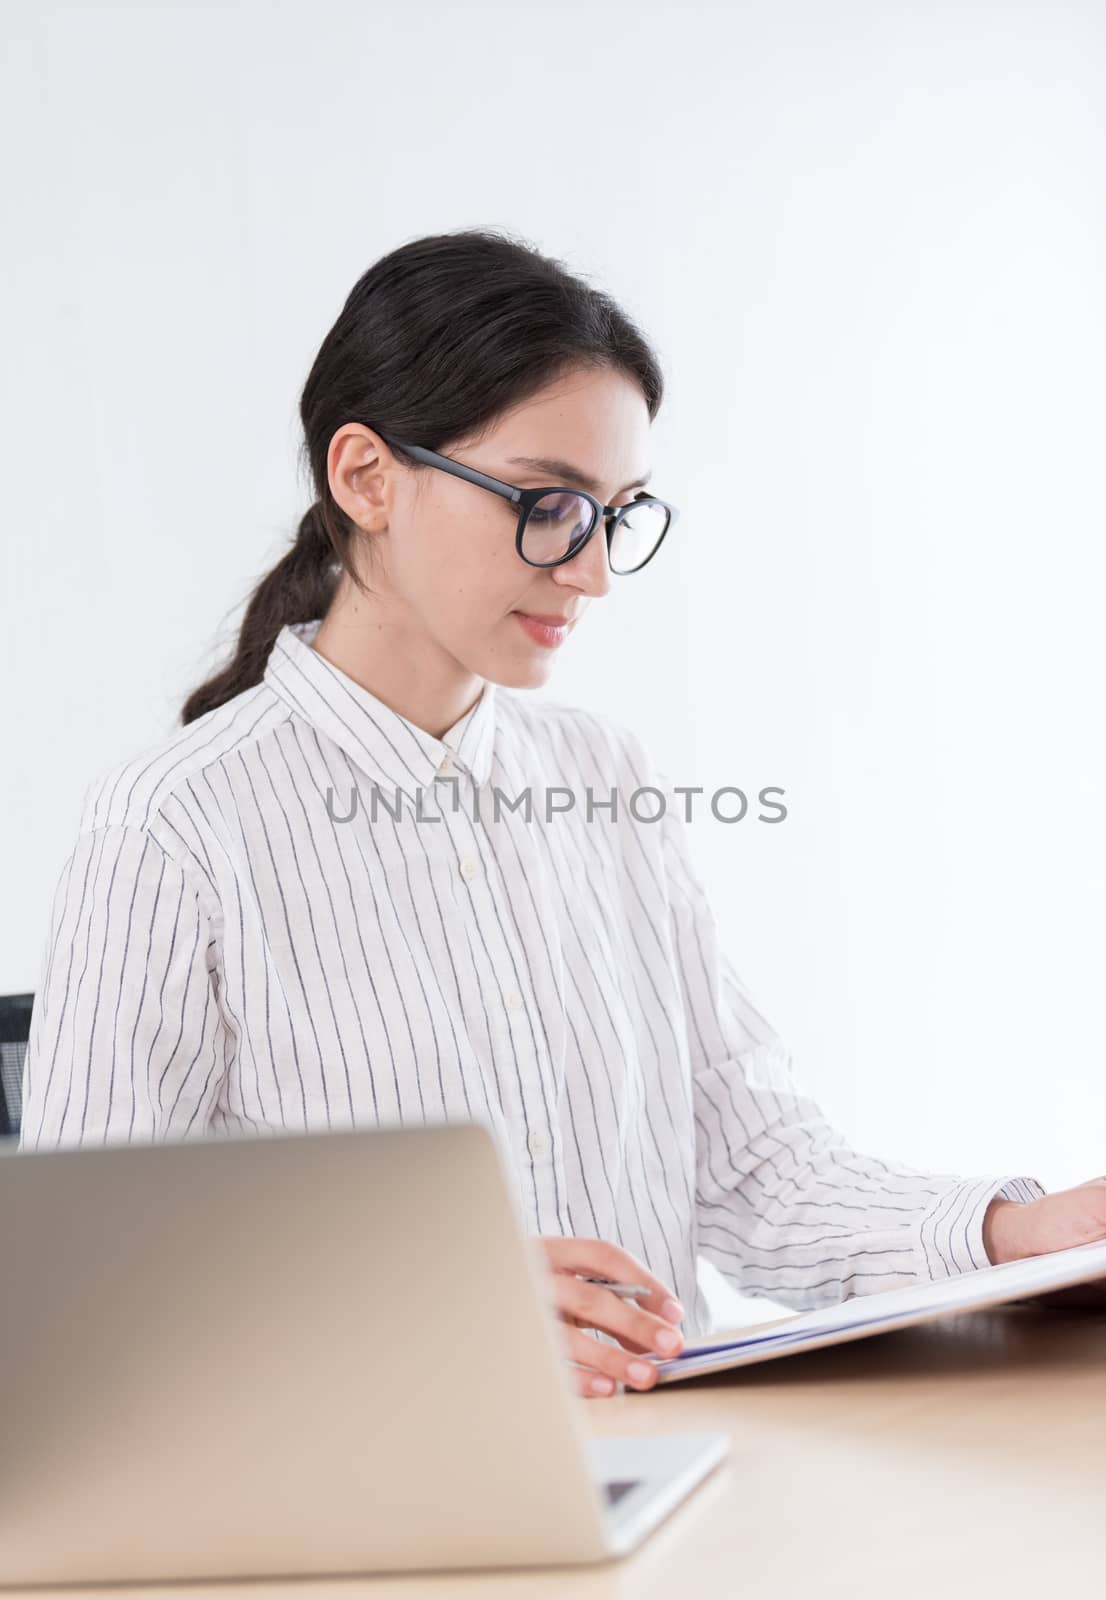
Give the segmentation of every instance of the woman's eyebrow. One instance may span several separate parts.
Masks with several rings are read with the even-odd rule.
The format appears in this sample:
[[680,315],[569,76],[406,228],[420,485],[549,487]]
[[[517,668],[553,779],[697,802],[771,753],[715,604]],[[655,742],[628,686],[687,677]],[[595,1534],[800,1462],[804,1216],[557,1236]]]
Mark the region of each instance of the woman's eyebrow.
[[[521,466],[533,472],[548,475],[549,483],[564,482],[578,485],[597,495],[600,487],[595,479],[571,463],[555,458],[524,456],[509,457],[509,463],[514,466]],[[623,493],[630,489],[644,486],[651,476],[652,468],[643,476],[616,492]]]

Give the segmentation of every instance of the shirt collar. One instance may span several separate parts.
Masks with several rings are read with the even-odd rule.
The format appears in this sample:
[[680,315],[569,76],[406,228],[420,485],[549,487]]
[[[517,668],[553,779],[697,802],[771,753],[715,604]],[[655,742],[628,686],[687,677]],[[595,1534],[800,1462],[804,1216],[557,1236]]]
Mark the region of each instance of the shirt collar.
[[265,667],[264,680],[290,708],[327,733],[371,780],[389,791],[398,789],[414,801],[417,789],[430,787],[448,755],[455,766],[469,772],[478,786],[486,783],[490,775],[495,731],[495,683],[487,681],[477,701],[440,739],[415,726],[310,647],[322,619],[283,626],[277,637]]

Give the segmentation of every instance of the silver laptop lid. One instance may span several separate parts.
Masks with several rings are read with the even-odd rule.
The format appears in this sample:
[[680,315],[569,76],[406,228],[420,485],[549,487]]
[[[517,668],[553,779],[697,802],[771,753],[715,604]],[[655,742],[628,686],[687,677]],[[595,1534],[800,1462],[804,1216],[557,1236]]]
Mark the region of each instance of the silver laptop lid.
[[532,1243],[525,1238],[491,1133],[479,1124],[452,1124],[405,1129],[227,1138],[0,1155],[0,1288],[8,1388],[0,1449],[0,1581],[14,1583],[367,1571],[592,1560],[605,1555],[601,1500],[586,1466],[581,1421]]

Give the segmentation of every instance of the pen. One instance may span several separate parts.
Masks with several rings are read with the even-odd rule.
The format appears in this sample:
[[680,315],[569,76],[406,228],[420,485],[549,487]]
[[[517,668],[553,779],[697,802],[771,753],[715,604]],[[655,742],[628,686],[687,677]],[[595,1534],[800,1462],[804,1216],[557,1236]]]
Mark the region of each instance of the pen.
[[608,1288],[611,1292],[620,1297],[629,1298],[647,1295],[651,1292],[647,1286],[632,1284],[621,1284],[599,1277],[582,1276],[581,1281],[594,1284]]

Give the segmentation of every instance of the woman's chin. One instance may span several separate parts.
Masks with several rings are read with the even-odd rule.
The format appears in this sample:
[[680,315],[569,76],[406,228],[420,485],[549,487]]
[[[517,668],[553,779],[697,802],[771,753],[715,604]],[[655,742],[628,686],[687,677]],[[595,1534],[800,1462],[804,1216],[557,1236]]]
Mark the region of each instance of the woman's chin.
[[551,677],[554,663],[551,652],[537,649],[532,652],[516,652],[509,655],[504,652],[490,653],[485,663],[478,669],[479,675],[506,687],[521,688],[531,688],[543,686]]

